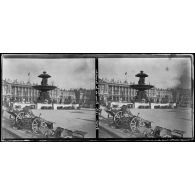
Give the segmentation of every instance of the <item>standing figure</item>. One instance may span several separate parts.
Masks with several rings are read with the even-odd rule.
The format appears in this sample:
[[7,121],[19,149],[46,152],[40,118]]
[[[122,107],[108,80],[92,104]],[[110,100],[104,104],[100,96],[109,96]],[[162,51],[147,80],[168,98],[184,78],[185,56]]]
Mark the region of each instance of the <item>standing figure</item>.
[[144,77],[140,77],[139,81],[138,82],[139,85],[144,85],[145,83],[145,78]]
[[42,78],[41,85],[46,86],[47,84],[47,80],[49,79],[45,78]]

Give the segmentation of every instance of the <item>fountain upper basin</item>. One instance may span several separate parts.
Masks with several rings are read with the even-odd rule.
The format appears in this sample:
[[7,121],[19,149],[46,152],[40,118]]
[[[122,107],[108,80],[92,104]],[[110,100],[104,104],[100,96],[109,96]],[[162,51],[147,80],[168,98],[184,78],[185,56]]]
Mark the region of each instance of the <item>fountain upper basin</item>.
[[131,88],[141,91],[148,90],[154,87],[155,86],[149,85],[147,85],[143,84],[145,85],[136,84],[134,85],[130,85]]
[[39,90],[44,92],[52,90],[58,87],[54,86],[45,85],[47,86],[40,85],[37,85],[32,87],[35,88],[33,89]]

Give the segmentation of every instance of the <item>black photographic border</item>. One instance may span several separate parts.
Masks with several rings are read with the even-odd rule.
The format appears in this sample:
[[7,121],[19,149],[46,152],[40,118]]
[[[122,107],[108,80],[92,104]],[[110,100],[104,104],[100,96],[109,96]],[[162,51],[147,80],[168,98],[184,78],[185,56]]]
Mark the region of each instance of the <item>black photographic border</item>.
[[[194,133],[194,117],[193,113],[194,109],[194,74],[193,76],[194,70],[194,54],[184,53],[1,53],[1,80],[2,78],[2,68],[3,66],[2,62],[2,58],[35,58],[46,59],[75,58],[88,58],[95,59],[95,85],[96,103],[95,101],[96,107],[96,138],[72,138],[68,139],[58,138],[37,138],[27,139],[23,138],[7,139],[2,139],[1,134],[1,130],[0,132],[1,142],[58,142],[195,142]],[[186,58],[191,58],[191,68],[192,94],[191,92],[193,104],[192,113],[191,118],[192,116],[192,122],[193,134],[192,138],[179,138],[181,139],[171,138],[99,138],[99,103],[98,72],[98,59],[101,58]],[[1,109],[2,107],[2,94],[1,96]],[[1,88],[1,94],[2,92],[2,86]],[[1,119],[2,121],[2,116]],[[2,125],[1,128],[2,130]]]

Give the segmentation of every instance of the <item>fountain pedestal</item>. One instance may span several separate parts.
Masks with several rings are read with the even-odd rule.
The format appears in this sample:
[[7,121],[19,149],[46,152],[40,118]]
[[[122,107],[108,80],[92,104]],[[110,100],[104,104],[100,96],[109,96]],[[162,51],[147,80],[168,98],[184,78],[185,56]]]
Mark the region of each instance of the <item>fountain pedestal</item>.
[[136,102],[142,102],[143,100],[147,102],[148,100],[148,98],[145,91],[137,91],[137,93],[135,99]]
[[42,103],[48,101],[50,104],[51,100],[51,99],[48,92],[43,92],[41,90],[38,98],[37,101]]

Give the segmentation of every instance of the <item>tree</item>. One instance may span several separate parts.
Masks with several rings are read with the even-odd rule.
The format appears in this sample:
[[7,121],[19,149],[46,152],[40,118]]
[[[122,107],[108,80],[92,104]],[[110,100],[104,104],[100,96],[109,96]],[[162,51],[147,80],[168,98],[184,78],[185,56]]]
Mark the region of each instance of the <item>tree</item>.
[[76,103],[79,103],[80,101],[80,90],[76,89],[74,91],[75,93]]

